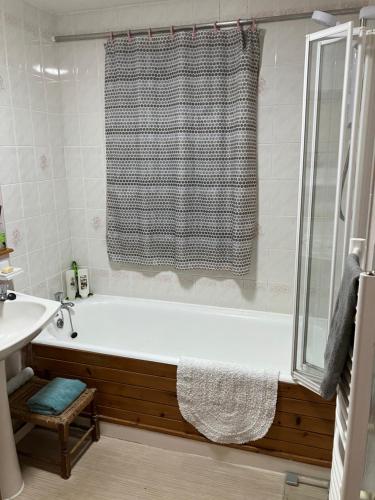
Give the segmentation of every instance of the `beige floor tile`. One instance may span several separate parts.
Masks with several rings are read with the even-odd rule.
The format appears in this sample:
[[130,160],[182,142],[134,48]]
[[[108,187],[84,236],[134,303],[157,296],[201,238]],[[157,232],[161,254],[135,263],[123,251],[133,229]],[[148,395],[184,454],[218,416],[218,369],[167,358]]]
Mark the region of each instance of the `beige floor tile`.
[[284,476],[276,473],[227,464],[198,456],[164,450],[110,438],[103,437],[100,442],[93,445],[75,467],[69,480],[65,481],[58,476],[35,468],[24,467],[25,489],[19,500],[154,500],[283,500]]
[[304,485],[302,484],[297,487],[291,486],[286,485],[285,490],[285,495],[284,500],[328,500],[328,491],[324,489],[312,486]]

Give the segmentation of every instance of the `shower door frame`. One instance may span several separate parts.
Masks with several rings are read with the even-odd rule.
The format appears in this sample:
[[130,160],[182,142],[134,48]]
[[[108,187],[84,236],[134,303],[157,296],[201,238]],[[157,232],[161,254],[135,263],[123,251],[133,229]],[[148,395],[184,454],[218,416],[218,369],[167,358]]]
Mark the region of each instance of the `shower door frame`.
[[[306,35],[302,121],[298,213],[296,270],[295,275],[295,295],[293,332],[292,375],[297,382],[316,393],[319,393],[319,386],[323,371],[307,362],[305,356],[306,350],[307,322],[307,302],[308,298],[307,289],[309,281],[310,269],[311,224],[314,194],[313,190],[316,168],[316,148],[319,90],[321,70],[321,49],[326,45],[346,38],[343,89],[342,93],[340,123],[339,143],[337,164],[336,197],[335,202],[334,225],[331,266],[328,323],[329,325],[331,315],[333,299],[333,286],[335,278],[335,257],[337,249],[338,221],[340,206],[340,194],[345,157],[344,152],[345,126],[347,111],[350,72],[353,54],[353,22],[347,23]],[[305,264],[306,281],[301,300],[305,305],[305,312],[303,316],[301,329],[299,329],[299,296],[301,289],[299,279],[302,268],[301,257],[302,239],[303,235],[302,228],[304,217],[303,208],[305,189],[306,166],[305,155],[307,144],[306,130],[308,125],[307,118],[308,97],[310,88],[309,83],[309,75],[311,60],[311,45],[313,41],[318,43],[316,59],[314,89],[312,132],[311,142],[312,146],[310,164],[310,194],[308,207],[307,228],[307,256]],[[353,161],[349,165],[348,178],[352,180],[352,171]],[[347,198],[347,207],[350,202],[350,193],[348,189]],[[307,369],[302,372],[299,368],[300,364]],[[358,110],[356,107],[353,111],[353,116],[357,115]],[[355,99],[354,103],[357,108],[359,99]],[[298,335],[302,335],[302,345]],[[355,95],[359,92],[356,86]],[[345,225],[349,224],[347,219]],[[355,84],[358,84],[358,77]]]

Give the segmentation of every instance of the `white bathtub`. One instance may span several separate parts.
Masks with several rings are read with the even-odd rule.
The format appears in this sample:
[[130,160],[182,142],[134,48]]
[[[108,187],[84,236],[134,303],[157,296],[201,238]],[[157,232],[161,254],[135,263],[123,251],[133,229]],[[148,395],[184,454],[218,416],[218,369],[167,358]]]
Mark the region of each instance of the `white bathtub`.
[[280,371],[280,381],[292,382],[290,372],[292,345],[292,319],[290,315],[186,304],[145,299],[95,295],[83,300],[77,300],[72,315],[74,329],[78,332],[78,337],[73,340],[70,336],[71,330],[66,311],[64,313],[65,325],[63,329],[57,329],[55,319],[33,342],[50,345],[172,364],[177,364],[179,356],[187,356],[239,363],[248,365],[255,369],[274,369]]

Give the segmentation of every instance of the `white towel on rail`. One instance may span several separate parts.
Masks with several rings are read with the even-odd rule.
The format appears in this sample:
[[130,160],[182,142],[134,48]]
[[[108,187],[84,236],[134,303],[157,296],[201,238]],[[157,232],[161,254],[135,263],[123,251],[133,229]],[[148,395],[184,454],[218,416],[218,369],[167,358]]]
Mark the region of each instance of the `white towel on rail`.
[[179,361],[177,371],[177,394],[180,411],[184,418],[196,428],[199,432],[212,441],[219,443],[232,443],[241,444],[262,438],[268,431],[274,420],[277,398],[279,372],[259,371],[251,370],[248,366],[193,358],[182,357]]

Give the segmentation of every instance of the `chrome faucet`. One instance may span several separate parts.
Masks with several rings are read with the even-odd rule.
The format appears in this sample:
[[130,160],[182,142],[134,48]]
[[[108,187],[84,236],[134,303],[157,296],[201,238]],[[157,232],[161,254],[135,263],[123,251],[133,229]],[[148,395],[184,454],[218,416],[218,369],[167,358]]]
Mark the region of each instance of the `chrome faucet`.
[[56,301],[60,302],[61,306],[61,310],[62,309],[70,310],[68,309],[71,308],[75,306],[75,304],[74,303],[70,301],[66,301],[63,299],[64,295],[64,293],[62,292],[56,292],[54,295]]
[[3,301],[7,300],[8,290],[8,284],[0,284],[0,301]]
[[72,338],[76,338],[78,334],[74,330],[71,313],[71,309],[76,305],[70,301],[65,301],[63,298],[65,293],[61,292],[56,292],[54,296],[56,301],[60,302],[60,309],[56,315],[57,319],[56,324],[57,328],[62,329],[65,323],[64,318],[63,310],[66,310],[68,315],[71,328],[71,334],[70,334]]
[[0,302],[4,302],[7,300],[15,300],[16,298],[16,294],[12,293],[8,293],[8,289],[9,287],[8,283],[0,283]]

